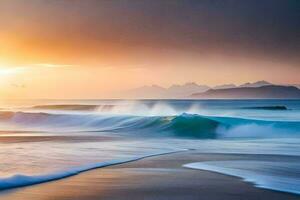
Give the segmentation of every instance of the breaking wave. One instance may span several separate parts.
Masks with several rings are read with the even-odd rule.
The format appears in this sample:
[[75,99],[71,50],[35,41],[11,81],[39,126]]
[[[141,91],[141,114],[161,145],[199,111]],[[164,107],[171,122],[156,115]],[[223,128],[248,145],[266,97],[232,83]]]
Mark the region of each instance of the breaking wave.
[[72,131],[79,132],[85,131],[88,132],[92,131],[95,132],[130,133],[135,136],[170,136],[181,137],[206,138],[243,137],[262,137],[279,136],[282,134],[296,134],[300,132],[300,122],[292,121],[268,121],[226,117],[215,117],[184,113],[179,115],[167,116],[144,116],[122,115],[77,114],[64,114],[42,113],[19,112],[5,111],[0,111],[0,118],[1,128],[5,127],[5,130],[26,131],[40,131],[51,132],[55,131],[62,132],[68,132]]

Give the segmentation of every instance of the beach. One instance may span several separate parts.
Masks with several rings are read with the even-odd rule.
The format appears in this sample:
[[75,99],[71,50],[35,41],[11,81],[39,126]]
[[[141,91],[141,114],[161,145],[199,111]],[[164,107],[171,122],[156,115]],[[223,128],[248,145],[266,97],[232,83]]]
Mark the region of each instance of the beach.
[[0,200],[253,200],[300,200],[300,0],[78,0],[0,0]]
[[[285,200],[299,199],[299,196],[270,190],[255,188],[252,183],[243,182],[240,178],[228,176],[221,174],[207,171],[184,168],[183,165],[188,163],[219,160],[241,160],[245,159],[268,160],[278,160],[287,159],[286,156],[231,154],[206,154],[193,150],[152,157],[133,162],[91,170],[72,177],[36,185],[9,190],[2,191],[0,195],[0,200],[19,200],[23,199],[40,200],[46,200],[54,199],[59,200],[76,199],[85,200],[108,199],[153,199],[157,200],[164,199],[187,199],[220,200],[228,199],[233,200],[256,200],[260,199]],[[296,157],[290,157],[289,160],[294,159],[299,159]]]

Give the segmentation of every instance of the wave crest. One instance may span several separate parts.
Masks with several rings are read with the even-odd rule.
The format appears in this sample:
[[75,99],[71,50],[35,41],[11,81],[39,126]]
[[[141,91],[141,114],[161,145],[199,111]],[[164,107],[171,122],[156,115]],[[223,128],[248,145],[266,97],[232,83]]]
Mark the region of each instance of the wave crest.
[[170,136],[181,137],[208,138],[210,139],[222,137],[267,137],[290,133],[297,134],[300,130],[300,122],[282,122],[255,120],[238,118],[222,117],[212,117],[193,114],[188,114],[184,113],[180,115],[168,116],[143,116],[121,115],[74,114],[33,113],[22,112],[0,111],[0,124],[11,128],[3,130],[26,131],[64,132],[108,132],[122,134],[128,134],[135,136]]

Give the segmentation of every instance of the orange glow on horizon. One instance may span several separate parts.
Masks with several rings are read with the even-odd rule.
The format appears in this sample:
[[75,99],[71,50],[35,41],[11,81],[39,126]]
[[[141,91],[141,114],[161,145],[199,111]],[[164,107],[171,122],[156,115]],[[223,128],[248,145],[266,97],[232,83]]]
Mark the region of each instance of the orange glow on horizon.
[[[191,13],[174,3],[164,1],[158,6],[153,4],[137,9],[136,5],[120,5],[114,1],[87,3],[83,1],[77,1],[71,4],[67,1],[52,3],[45,1],[20,2],[16,1],[2,1],[0,5],[0,22],[4,28],[0,30],[0,98],[123,98],[126,90],[152,84],[168,87],[173,84],[183,84],[187,82],[194,82],[211,86],[231,83],[236,84],[264,80],[280,84],[299,84],[299,57],[288,44],[286,53],[282,47],[280,41],[271,41],[268,50],[261,41],[265,41],[267,46],[269,40],[264,40],[265,33],[252,47],[252,39],[259,35],[249,23],[249,31],[253,30],[254,37],[244,29],[243,23],[232,24],[232,20],[224,20],[224,24],[220,24],[220,20],[209,22],[214,19],[206,17],[212,15],[218,20],[224,9],[206,16],[203,12],[195,12]],[[241,35],[237,37],[223,27],[232,27],[228,25],[236,25]],[[169,15],[158,16],[158,13],[148,12],[152,9],[156,10],[161,6],[166,6],[161,9]],[[266,29],[266,34],[274,30]],[[218,33],[218,26],[223,32]],[[70,10],[65,11],[66,4]],[[143,5],[152,2],[144,1]],[[202,24],[200,19],[205,19]],[[196,8],[202,9],[202,5]],[[181,15],[185,11],[187,15]]]

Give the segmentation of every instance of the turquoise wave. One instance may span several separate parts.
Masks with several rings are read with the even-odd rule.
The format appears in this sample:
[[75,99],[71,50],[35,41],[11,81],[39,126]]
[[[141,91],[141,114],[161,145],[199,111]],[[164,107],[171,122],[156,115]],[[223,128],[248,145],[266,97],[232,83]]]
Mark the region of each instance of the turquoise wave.
[[[98,132],[127,133],[137,136],[162,136],[189,137],[202,139],[206,138],[211,139],[232,136],[236,138],[237,134],[231,134],[239,131],[238,136],[251,137],[251,131],[254,137],[258,137],[258,131],[261,136],[267,136],[285,134],[289,133],[294,134],[300,133],[300,122],[294,121],[269,121],[227,117],[204,116],[195,114],[188,114],[184,113],[180,115],[170,116],[143,116],[121,115],[110,115],[84,114],[64,114],[42,113],[0,111],[0,125],[7,125],[2,127],[8,127],[19,128],[19,130],[26,130],[51,132],[55,131],[60,132],[71,131],[82,132]],[[247,130],[250,133],[244,134]]]

